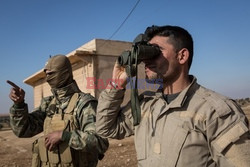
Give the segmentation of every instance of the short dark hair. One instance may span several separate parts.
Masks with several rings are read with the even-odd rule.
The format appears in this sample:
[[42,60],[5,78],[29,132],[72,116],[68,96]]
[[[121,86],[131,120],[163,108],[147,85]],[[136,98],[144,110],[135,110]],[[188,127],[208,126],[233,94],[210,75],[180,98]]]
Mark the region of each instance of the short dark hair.
[[180,51],[183,48],[187,48],[190,54],[190,55],[188,63],[189,68],[191,67],[193,56],[193,41],[192,37],[188,31],[178,26],[164,25],[166,26],[158,26],[152,25],[154,26],[148,27],[145,31],[145,35],[147,36],[148,40],[152,39],[155,36],[162,36],[169,37],[169,42],[173,45],[176,50],[176,52]]

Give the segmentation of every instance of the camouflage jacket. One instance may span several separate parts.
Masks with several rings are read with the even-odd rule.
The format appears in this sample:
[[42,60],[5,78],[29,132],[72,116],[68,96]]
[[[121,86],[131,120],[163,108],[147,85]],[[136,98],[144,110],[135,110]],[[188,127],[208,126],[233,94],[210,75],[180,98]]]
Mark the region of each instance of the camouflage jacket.
[[139,125],[134,127],[133,122],[130,105],[121,108],[125,90],[107,89],[100,94],[97,110],[97,121],[96,125],[98,134],[102,136],[119,139],[123,138],[127,136],[134,135],[138,162],[138,166],[143,167],[213,167],[217,166],[226,167],[231,167],[235,166],[240,167],[248,167],[250,163],[250,136],[247,119],[240,107],[233,101],[227,98],[201,86],[196,82],[196,78],[193,77],[192,83],[179,94],[174,100],[169,103],[165,101],[162,91],[154,92],[146,92],[140,97],[141,117],[141,121]]
[[[57,112],[61,109],[62,113],[67,108],[69,101],[71,97],[74,93],[79,93],[78,99],[74,109],[74,117],[79,128],[67,133],[63,133],[62,138],[68,140],[68,145],[73,149],[93,152],[97,152],[99,154],[103,154],[107,150],[109,145],[108,140],[100,137],[96,134],[95,129],[96,114],[97,100],[93,97],[80,91],[75,81],[73,83],[63,88],[59,89],[52,89],[53,96],[46,97],[42,99],[40,106],[36,108],[30,113],[28,112],[28,108],[27,104],[16,105],[14,104],[10,109],[10,122],[13,132],[19,137],[31,137],[39,133],[43,132],[43,127],[44,121],[46,117],[51,117]],[[56,98],[56,105],[54,111],[48,109],[49,104],[53,98]],[[89,99],[87,103],[83,101],[83,96],[89,96],[88,99]]]

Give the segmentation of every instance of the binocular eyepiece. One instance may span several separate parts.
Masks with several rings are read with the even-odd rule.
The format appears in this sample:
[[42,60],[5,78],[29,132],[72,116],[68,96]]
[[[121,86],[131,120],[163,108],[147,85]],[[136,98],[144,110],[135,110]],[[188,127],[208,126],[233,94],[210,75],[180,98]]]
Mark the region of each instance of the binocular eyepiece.
[[141,63],[143,60],[147,60],[152,59],[158,56],[161,52],[159,48],[159,47],[149,44],[147,39],[144,34],[139,34],[135,39],[133,43],[132,50],[130,51],[124,51],[118,58],[118,63],[122,66],[131,65],[136,63],[137,64]]

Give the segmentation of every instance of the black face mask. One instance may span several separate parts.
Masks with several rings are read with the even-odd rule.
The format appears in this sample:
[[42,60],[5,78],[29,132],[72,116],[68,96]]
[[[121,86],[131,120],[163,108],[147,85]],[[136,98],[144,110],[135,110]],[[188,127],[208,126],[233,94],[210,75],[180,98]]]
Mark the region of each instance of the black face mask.
[[49,71],[49,74],[46,75],[46,80],[51,87],[52,88],[60,88],[66,86],[71,83],[73,82],[73,78],[72,69],[69,59],[66,56],[62,55],[56,55],[49,59],[46,65],[45,66],[44,71]]

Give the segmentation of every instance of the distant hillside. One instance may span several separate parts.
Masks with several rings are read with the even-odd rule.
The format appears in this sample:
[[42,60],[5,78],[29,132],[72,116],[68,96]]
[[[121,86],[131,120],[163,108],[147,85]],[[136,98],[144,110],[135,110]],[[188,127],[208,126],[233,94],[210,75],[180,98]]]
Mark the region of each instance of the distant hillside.
[[250,98],[245,98],[241,99],[236,99],[236,102],[242,107],[250,105]]
[[0,130],[6,130],[10,129],[9,114],[1,114],[0,117]]
[[250,98],[246,98],[244,99],[238,99],[235,101],[239,104],[246,115],[249,121],[249,129],[250,127]]

